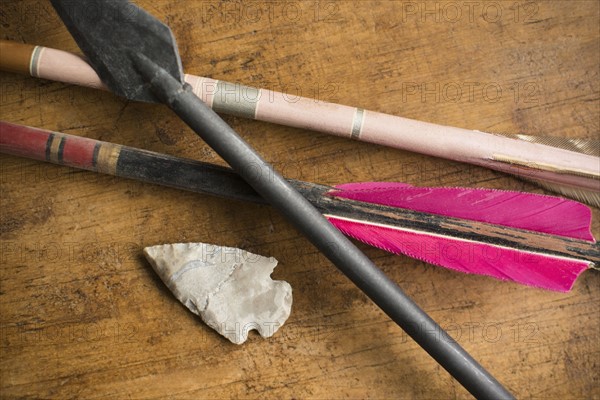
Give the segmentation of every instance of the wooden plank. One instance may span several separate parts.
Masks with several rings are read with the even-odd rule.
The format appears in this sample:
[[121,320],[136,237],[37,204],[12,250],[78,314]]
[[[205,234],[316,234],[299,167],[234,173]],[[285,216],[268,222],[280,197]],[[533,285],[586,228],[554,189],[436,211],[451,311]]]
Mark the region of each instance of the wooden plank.
[[[0,156],[0,257],[0,392],[2,397],[271,398],[469,398],[468,394],[269,207],[207,197],[8,156]],[[598,70],[600,42],[598,35],[599,6],[595,1],[509,2],[341,2],[174,2],[136,2],[173,27],[187,72],[442,124],[482,130],[582,138],[597,137],[600,111]],[[600,398],[596,367],[599,361],[598,305],[600,282],[596,271],[585,272],[569,294],[552,293],[481,277],[466,276],[360,245],[369,255],[519,398]],[[203,241],[238,247],[281,260],[274,277],[289,281],[294,289],[294,307],[288,323],[269,341],[254,336],[241,348],[226,342],[178,304],[140,255],[143,246],[184,241]],[[287,177],[326,184],[371,180],[395,180],[420,185],[460,185],[524,190],[543,193],[541,189],[498,172],[320,134],[227,116],[226,120]],[[101,92],[4,73],[0,75],[0,117],[5,120],[216,163],[222,161],[169,111],[159,106],[129,103]],[[5,0],[2,6],[2,38],[75,51],[76,46],[47,2]],[[594,208],[593,234],[600,235],[600,211]]]

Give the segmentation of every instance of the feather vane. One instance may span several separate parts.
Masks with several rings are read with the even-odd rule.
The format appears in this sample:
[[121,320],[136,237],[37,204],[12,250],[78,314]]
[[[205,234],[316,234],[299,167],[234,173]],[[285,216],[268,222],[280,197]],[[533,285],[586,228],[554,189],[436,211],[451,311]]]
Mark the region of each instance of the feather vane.
[[[552,235],[595,243],[591,230],[591,210],[583,204],[557,197],[503,190],[436,187],[416,187],[408,184],[391,182],[365,182],[337,185],[329,194],[335,197],[428,213]],[[566,292],[571,289],[578,276],[591,265],[589,260],[536,252],[442,234],[421,231],[401,226],[370,224],[348,218],[328,217],[331,223],[347,235],[373,246],[398,254],[403,254],[428,263],[471,274],[487,275],[502,280],[511,280],[522,284],[550,290]]]
[[486,275],[502,280],[508,280],[535,287],[556,291],[567,292],[572,288],[578,276],[590,267],[587,261],[533,253],[472,241],[462,240],[446,236],[439,236],[411,231],[407,229],[377,226],[328,216],[329,221],[345,234],[370,245],[397,254],[402,254],[435,265],[470,274]]
[[595,242],[590,230],[591,218],[591,210],[586,205],[559,197],[512,191],[489,189],[475,189],[460,187],[416,187],[408,184],[392,182],[364,182],[338,185],[332,195],[339,197],[378,204],[488,223],[585,240]]

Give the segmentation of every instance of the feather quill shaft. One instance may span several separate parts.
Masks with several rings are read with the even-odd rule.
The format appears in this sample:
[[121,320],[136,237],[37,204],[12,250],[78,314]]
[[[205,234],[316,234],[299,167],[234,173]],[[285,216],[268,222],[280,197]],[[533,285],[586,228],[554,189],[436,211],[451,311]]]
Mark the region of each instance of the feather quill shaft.
[[[589,231],[591,215],[587,207],[576,202],[549,196],[483,189],[439,188],[421,188],[399,183],[370,182],[345,184],[334,187],[306,182],[289,180],[299,191],[342,232],[361,241],[393,253],[402,254],[461,272],[480,274],[551,290],[568,291],[579,275],[591,265],[600,261],[600,248]],[[0,152],[144,181],[197,192],[262,203],[262,198],[236,174],[227,168],[81,137],[8,123],[0,121]],[[535,207],[544,207],[545,211],[535,214]]]

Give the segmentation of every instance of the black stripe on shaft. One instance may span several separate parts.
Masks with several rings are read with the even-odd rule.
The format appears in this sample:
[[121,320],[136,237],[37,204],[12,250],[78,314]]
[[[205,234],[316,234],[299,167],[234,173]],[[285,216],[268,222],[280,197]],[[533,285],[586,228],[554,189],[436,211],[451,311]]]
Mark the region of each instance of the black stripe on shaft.
[[62,136],[60,140],[60,141],[57,154],[57,158],[60,164],[63,160],[64,145],[65,146],[67,139],[65,136]]
[[97,142],[94,147],[92,158],[92,167],[95,172],[97,170],[97,166],[98,156],[102,144],[101,142]]
[[51,161],[51,146],[54,139],[56,135],[54,133],[50,133],[47,140],[45,150],[45,160],[49,162]]

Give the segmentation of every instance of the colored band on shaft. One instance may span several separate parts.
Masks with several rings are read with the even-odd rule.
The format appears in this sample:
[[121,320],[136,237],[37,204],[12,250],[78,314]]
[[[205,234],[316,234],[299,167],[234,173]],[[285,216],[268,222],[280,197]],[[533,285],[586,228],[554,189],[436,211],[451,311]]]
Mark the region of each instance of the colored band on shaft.
[[257,106],[261,94],[259,89],[239,84],[222,81],[218,81],[212,105],[214,112],[221,112],[245,118],[255,119]]
[[113,175],[117,174],[117,164],[122,146],[116,144],[101,142],[85,138],[69,136],[65,134],[56,132],[51,132],[48,136],[45,147],[45,160],[53,163],[81,168]]
[[357,108],[354,115],[351,134],[351,138],[357,140],[359,139],[362,128],[363,127],[365,110],[361,108]]
[[29,72],[31,76],[35,77],[39,77],[39,61],[42,51],[43,53],[44,47],[40,46],[35,46],[35,47],[32,53],[29,68]]

